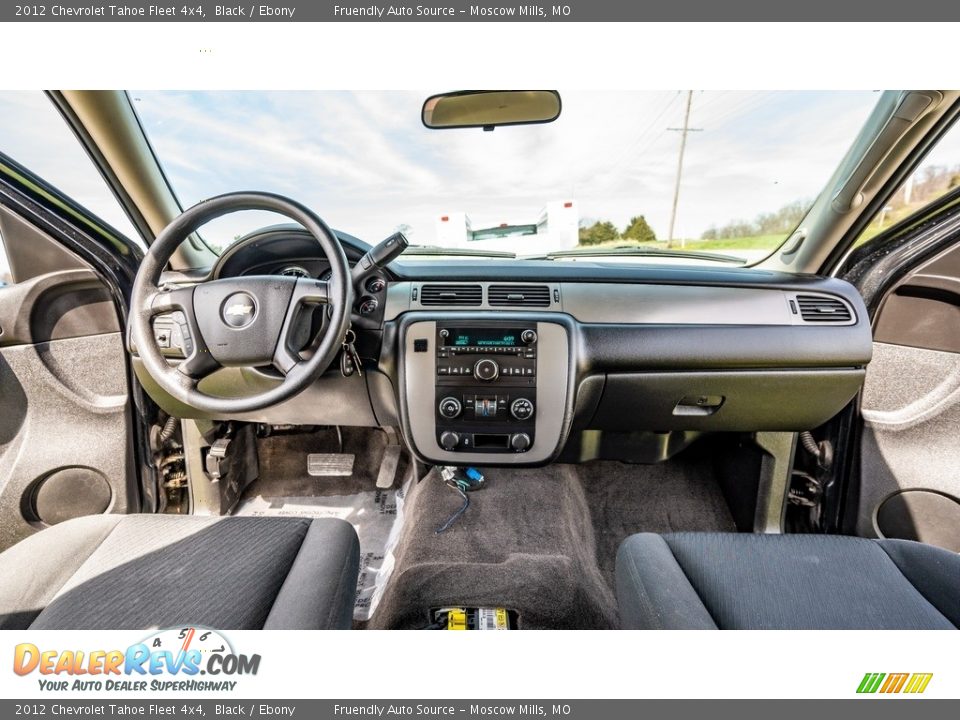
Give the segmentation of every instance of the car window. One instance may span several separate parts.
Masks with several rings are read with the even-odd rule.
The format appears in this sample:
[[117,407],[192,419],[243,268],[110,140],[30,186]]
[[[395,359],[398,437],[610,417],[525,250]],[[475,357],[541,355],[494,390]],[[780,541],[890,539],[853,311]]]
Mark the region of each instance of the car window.
[[[452,257],[449,252],[496,258],[506,252],[528,257],[591,258],[591,262],[654,262],[661,258],[685,262],[758,262],[783,243],[799,222],[878,101],[874,92],[712,91],[578,91],[561,88],[563,112],[554,123],[483,130],[428,130],[421,121],[421,105],[431,91],[283,92],[183,92],[131,90],[132,103],[178,198],[185,207],[220,193],[252,187],[294,197],[316,210],[335,228],[373,243],[400,229],[419,250],[406,258]],[[210,246],[221,250],[255,227],[251,218],[230,217],[201,231]]]
[[917,168],[898,189],[886,204],[873,218],[857,240],[855,245],[860,245],[902,220],[921,210],[960,185],[960,124],[954,124],[928,154]]
[[142,244],[142,239],[92,161],[54,105],[44,93],[38,91],[0,92],[0,151],[31,171],[75,202],[131,239]]

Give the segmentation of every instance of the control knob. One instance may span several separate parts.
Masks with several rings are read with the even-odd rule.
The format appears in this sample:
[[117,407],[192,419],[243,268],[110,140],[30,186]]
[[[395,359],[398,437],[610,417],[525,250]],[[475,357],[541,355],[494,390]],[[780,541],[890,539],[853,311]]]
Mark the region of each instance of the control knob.
[[537,332],[531,329],[527,329],[521,332],[521,339],[524,343],[529,344],[533,344],[537,339]]
[[367,296],[363,297],[358,305],[358,312],[362,315],[371,315],[377,310],[379,303],[376,298]]
[[386,287],[386,283],[384,279],[378,276],[373,276],[368,279],[365,285],[367,292],[377,294],[383,291]]
[[531,446],[531,440],[528,434],[524,433],[518,433],[511,436],[510,441],[510,445],[513,450],[519,452],[525,451]]
[[496,380],[499,375],[500,369],[497,362],[489,358],[484,358],[477,361],[474,367],[474,377],[478,380],[487,382]]
[[459,416],[462,410],[461,402],[456,397],[444,397],[439,404],[439,411],[442,416],[448,419],[453,419]]
[[458,447],[460,439],[458,433],[451,431],[444,431],[440,437],[440,444],[443,449],[449,451],[453,451]]
[[534,406],[531,400],[524,398],[517,398],[511,403],[510,410],[511,415],[517,420],[521,421],[529,419],[534,414]]

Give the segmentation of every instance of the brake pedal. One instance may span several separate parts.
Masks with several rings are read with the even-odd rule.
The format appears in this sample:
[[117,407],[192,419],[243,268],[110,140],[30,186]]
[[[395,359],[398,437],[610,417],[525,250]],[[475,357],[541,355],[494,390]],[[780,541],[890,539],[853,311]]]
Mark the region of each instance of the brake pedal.
[[312,453],[307,455],[307,471],[308,475],[316,477],[349,476],[353,474],[355,455],[343,453]]

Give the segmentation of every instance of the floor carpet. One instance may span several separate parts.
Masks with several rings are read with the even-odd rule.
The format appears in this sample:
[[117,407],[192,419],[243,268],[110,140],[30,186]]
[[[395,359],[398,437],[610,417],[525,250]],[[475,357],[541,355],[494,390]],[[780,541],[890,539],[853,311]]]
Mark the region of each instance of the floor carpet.
[[[426,627],[430,622],[430,609],[456,605],[472,607],[504,607],[516,611],[521,629],[571,628],[606,629],[620,626],[612,583],[616,550],[624,538],[638,532],[735,531],[735,526],[714,475],[710,453],[693,448],[661,465],[635,465],[606,461],[528,469],[481,468],[486,480],[483,488],[469,494],[471,506],[445,533],[436,532],[463,503],[459,495],[444,484],[435,468],[418,481],[412,478],[402,491],[380,492],[374,487],[388,437],[378,430],[344,430],[342,451],[356,455],[352,476],[312,477],[306,474],[306,454],[339,452],[339,442],[334,431],[260,439],[261,478],[248,488],[238,512],[245,514],[342,514],[358,527],[364,557],[354,627],[377,629]],[[404,453],[396,477],[410,476],[410,465]],[[403,522],[394,517],[399,496]]]
[[613,571],[616,549],[624,538],[639,531],[666,532],[683,530],[734,531],[733,521],[706,460],[678,458],[659,465],[630,465],[607,461],[576,465],[555,465],[540,469],[484,469],[486,487],[470,494],[471,506],[445,534],[435,532],[461,504],[459,496],[441,481],[435,469],[411,489],[407,501],[407,519],[395,552],[397,564],[369,628],[415,628],[427,625],[431,608],[455,605],[478,607],[506,607],[517,611],[521,628],[616,628],[619,624],[613,589]]

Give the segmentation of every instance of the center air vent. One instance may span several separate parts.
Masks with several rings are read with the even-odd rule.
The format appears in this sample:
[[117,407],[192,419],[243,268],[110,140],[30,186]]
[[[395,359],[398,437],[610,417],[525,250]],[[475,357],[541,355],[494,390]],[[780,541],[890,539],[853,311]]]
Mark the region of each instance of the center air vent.
[[849,323],[852,319],[852,314],[848,306],[839,299],[830,297],[813,295],[797,295],[796,298],[802,319],[806,322],[813,323]]
[[488,290],[488,305],[493,306],[530,307],[549,307],[551,303],[549,286],[544,285],[489,285]]
[[426,284],[421,287],[420,304],[426,306],[480,306],[482,302],[482,289],[480,285],[434,284]]

